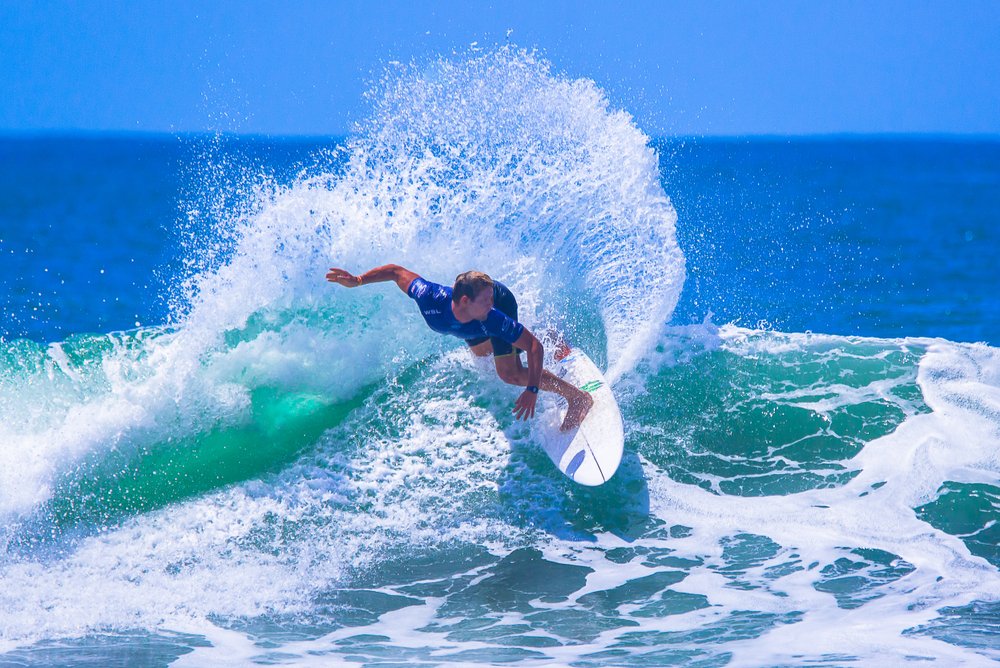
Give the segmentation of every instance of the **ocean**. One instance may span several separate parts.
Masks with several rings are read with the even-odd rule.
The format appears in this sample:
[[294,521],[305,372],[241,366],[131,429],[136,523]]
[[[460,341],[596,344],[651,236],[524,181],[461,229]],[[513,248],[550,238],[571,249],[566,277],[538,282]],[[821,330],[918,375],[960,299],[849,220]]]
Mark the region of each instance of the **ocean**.
[[[347,137],[285,138],[225,135],[51,134],[0,135],[0,666],[540,666],[980,666],[1000,661],[1000,144],[996,137],[870,136],[710,138],[654,138],[591,80],[567,78],[534,54],[504,50],[393,68],[373,86],[369,116]],[[540,421],[514,421],[515,391],[473,361],[462,342],[427,330],[414,305],[390,283],[349,290],[324,281],[329,266],[356,272],[394,262],[442,284],[472,267],[500,279],[517,294],[521,321],[535,333],[557,332],[585,350],[603,370],[620,404],[627,438],[621,467],[607,484],[587,489],[560,475],[540,447]],[[541,397],[542,415],[561,409],[554,396]]]

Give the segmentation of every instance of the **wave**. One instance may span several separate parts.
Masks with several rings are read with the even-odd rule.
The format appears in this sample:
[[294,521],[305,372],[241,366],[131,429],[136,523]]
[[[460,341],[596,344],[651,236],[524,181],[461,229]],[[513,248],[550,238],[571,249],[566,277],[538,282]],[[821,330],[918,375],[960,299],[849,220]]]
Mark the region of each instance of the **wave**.
[[[744,329],[730,325],[667,326],[684,282],[684,259],[673,236],[675,218],[645,136],[588,81],[570,81],[530,54],[508,49],[468,59],[400,67],[379,84],[372,117],[319,174],[304,175],[289,186],[257,187],[203,239],[171,326],[80,336],[46,346],[24,340],[6,344],[0,362],[0,538],[0,637],[8,646],[83,634],[145,632],[138,644],[202,666],[260,659],[268,647],[305,655],[469,661],[539,659],[595,665],[723,665],[734,656],[751,665],[884,659],[913,653],[964,661],[977,640],[960,620],[988,618],[1000,593],[994,535],[1000,417],[1000,353],[994,348],[921,338],[882,339]],[[460,342],[428,333],[411,303],[390,284],[349,291],[323,281],[329,265],[357,271],[394,261],[440,283],[473,266],[513,287],[528,327],[560,330],[608,369],[627,424],[626,456],[616,477],[598,489],[580,488],[557,473],[538,444],[537,424],[513,420],[511,391],[474,362]],[[868,628],[849,655],[833,639]],[[558,409],[546,394],[541,411]]]
[[[627,114],[613,110],[592,82],[553,75],[548,64],[527,53],[506,49],[461,62],[439,60],[422,69],[405,67],[384,80],[372,119],[345,145],[334,171],[300,179],[289,187],[256,187],[195,246],[220,262],[191,259],[212,266],[187,278],[174,328],[80,337],[42,349],[22,341],[8,348],[1,409],[5,417],[31,415],[28,420],[6,419],[2,517],[28,516],[52,501],[46,512],[67,521],[94,513],[104,521],[228,484],[285,464],[388,377],[450,345],[427,333],[405,297],[377,287],[349,292],[322,280],[329,265],[360,271],[393,261],[441,283],[473,266],[502,280],[516,291],[524,324],[539,330],[560,329],[606,363],[611,380],[628,370],[649,346],[676,303],[684,278],[683,259],[674,237],[674,213],[660,185],[656,155]],[[94,488],[93,476],[115,478]]]

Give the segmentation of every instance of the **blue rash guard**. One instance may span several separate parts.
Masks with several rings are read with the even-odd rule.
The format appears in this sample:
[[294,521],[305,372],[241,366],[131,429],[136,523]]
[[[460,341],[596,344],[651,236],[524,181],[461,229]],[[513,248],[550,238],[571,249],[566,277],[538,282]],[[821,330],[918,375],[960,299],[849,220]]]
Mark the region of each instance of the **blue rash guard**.
[[427,281],[417,276],[411,283],[407,292],[408,296],[415,300],[426,322],[431,329],[439,333],[451,335],[467,340],[491,337],[498,338],[511,345],[518,340],[524,331],[523,325],[503,313],[495,307],[491,309],[484,321],[472,320],[466,323],[462,323],[456,319],[451,308],[453,288]]

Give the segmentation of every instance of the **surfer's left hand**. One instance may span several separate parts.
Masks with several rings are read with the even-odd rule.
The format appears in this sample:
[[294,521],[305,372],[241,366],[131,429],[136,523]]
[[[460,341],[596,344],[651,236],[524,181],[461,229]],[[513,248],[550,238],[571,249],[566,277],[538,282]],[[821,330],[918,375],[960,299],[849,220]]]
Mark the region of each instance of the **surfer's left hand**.
[[513,411],[515,415],[515,419],[522,419],[527,420],[534,417],[535,413],[535,407],[537,400],[537,394],[525,389],[515,403],[515,407]]

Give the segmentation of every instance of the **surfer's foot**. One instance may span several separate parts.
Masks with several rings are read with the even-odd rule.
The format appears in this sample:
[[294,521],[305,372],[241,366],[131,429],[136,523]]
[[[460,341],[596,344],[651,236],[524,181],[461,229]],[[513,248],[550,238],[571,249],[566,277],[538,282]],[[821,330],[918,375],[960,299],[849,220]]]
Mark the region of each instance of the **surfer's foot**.
[[567,413],[561,426],[559,431],[568,431],[577,427],[582,423],[594,402],[592,396],[587,392],[581,391],[578,396],[568,400],[569,407]]
[[542,336],[542,342],[546,349],[552,348],[554,351],[553,359],[557,362],[561,361],[571,354],[571,348],[564,338],[556,330],[549,330]]

